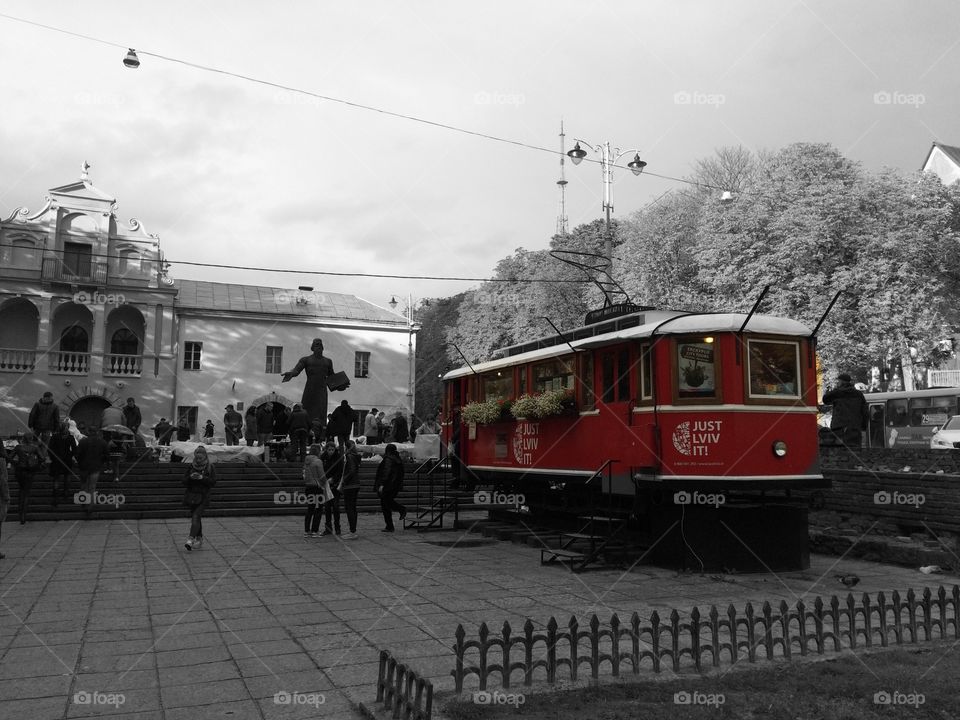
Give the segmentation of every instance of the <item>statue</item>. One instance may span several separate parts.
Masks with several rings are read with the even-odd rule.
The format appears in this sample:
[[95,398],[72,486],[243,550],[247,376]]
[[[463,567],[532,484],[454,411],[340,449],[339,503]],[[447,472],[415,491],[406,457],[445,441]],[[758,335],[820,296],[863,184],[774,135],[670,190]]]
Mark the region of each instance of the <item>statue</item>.
[[[323,342],[318,338],[313,340],[311,347],[312,354],[301,358],[292,371],[284,372],[282,382],[286,382],[299,375],[302,371],[306,370],[306,381],[301,402],[303,409],[307,411],[311,421],[320,419],[325,427],[327,415],[328,390],[327,381],[334,373],[333,364],[331,360],[323,355]],[[350,385],[348,380],[346,386],[336,389],[344,389]]]

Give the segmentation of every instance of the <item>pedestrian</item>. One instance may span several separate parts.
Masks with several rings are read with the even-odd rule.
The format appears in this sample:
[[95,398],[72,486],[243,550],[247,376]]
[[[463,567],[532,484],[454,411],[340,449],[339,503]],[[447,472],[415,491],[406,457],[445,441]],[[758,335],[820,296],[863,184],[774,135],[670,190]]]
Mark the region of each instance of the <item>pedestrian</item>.
[[96,428],[91,428],[88,435],[82,439],[78,445],[76,453],[77,464],[83,492],[79,498],[84,501],[84,512],[89,518],[95,500],[96,488],[104,465],[110,461],[109,447],[107,442],[101,437],[101,431]]
[[134,398],[130,397],[126,400],[126,404],[122,411],[123,417],[123,425],[130,429],[136,435],[142,422],[141,410],[136,406]]
[[154,433],[159,445],[164,446],[169,446],[173,433],[175,429],[171,423],[165,418],[161,418],[160,422],[154,426]]
[[440,426],[437,421],[435,416],[428,416],[424,423],[420,425],[416,432],[420,435],[429,434],[434,434],[439,435],[441,430]]
[[125,426],[124,417],[124,409],[111,405],[102,410],[101,417],[100,428],[102,429],[114,425]]
[[823,403],[833,406],[830,428],[846,447],[853,449],[860,449],[862,441],[861,436],[862,431],[867,429],[869,418],[869,407],[864,395],[861,391],[855,388],[850,375],[842,372],[838,377],[839,382],[837,386],[823,396]]
[[377,415],[378,440],[378,444],[383,443],[385,439],[385,436],[388,430],[388,424],[385,418],[385,412],[381,410]]
[[396,443],[406,443],[409,438],[409,433],[408,424],[406,419],[401,411],[397,411],[390,424],[392,440]]
[[256,406],[251,406],[245,411],[244,422],[244,438],[248,447],[253,447],[258,438],[258,431],[256,417]]
[[326,427],[325,423],[318,418],[311,419],[310,428],[310,440],[311,444],[323,444],[326,438],[325,427]]
[[47,446],[52,435],[60,427],[59,407],[54,403],[52,391],[43,392],[41,399],[35,403],[28,416],[28,426],[39,441],[40,452],[44,462],[48,462],[47,453]]
[[292,448],[292,452],[298,457],[300,462],[304,462],[307,454],[307,443],[310,432],[310,418],[307,412],[300,403],[295,403],[290,416],[288,427]]
[[177,439],[180,442],[186,442],[191,440],[192,432],[187,417],[185,415],[179,419],[176,431]]
[[325,474],[331,486],[332,499],[324,505],[325,527],[321,535],[326,536],[335,532],[337,536],[341,537],[340,508],[340,501],[342,494],[336,479],[342,477],[343,465],[343,459],[334,441],[330,439],[325,442],[321,456]]
[[225,442],[227,446],[235,446],[239,445],[239,440],[243,433],[242,429],[243,425],[243,417],[234,408],[233,404],[228,404],[225,408],[225,413],[223,417],[225,432]]
[[[73,466],[76,454],[77,443],[70,431],[68,422],[63,422],[57,432],[50,438],[49,451],[50,464],[48,472],[51,480],[51,505],[56,508],[60,499],[65,499],[69,493],[70,477],[74,475]],[[56,489],[60,477],[60,492]]]
[[379,431],[377,419],[378,408],[373,408],[366,416],[364,420],[364,434],[366,437],[366,444],[370,445],[379,444]]
[[404,465],[395,444],[387,444],[383,458],[377,469],[375,484],[375,490],[380,498],[381,508],[385,523],[382,532],[394,532],[394,527],[392,515],[393,510],[399,512],[401,527],[407,513],[407,509],[396,501],[396,497],[403,488],[404,474]]
[[355,412],[346,399],[344,399],[331,415],[331,422],[333,434],[337,439],[338,443],[343,447],[350,438],[351,432],[355,418]]
[[20,525],[26,524],[26,512],[29,508],[30,496],[35,475],[44,463],[41,447],[32,431],[24,435],[23,441],[18,444],[14,452],[14,461],[16,465],[15,474],[19,489],[18,498],[18,510]]
[[205,424],[203,436],[203,442],[207,444],[212,444],[214,436],[215,430],[214,422],[210,419],[208,419]]
[[340,483],[340,491],[343,495],[346,513],[349,526],[349,532],[343,535],[343,539],[353,539],[357,537],[357,500],[360,488],[359,468],[360,464],[360,457],[355,444],[352,440],[347,440],[344,446],[343,467]]
[[[0,530],[8,512],[10,503],[9,478],[7,459],[7,454],[2,442],[0,442]],[[6,558],[4,554],[0,551],[0,560]]]
[[260,406],[257,412],[256,417],[258,436],[258,445],[264,448],[263,461],[265,463],[269,462],[270,449],[269,444],[273,439],[274,416],[273,411],[272,404],[268,402]]
[[203,542],[202,521],[202,513],[208,507],[211,489],[216,483],[216,475],[213,464],[209,460],[206,449],[201,445],[195,449],[193,461],[186,470],[183,481],[186,488],[184,498],[184,505],[189,508],[191,518],[190,537],[185,543],[185,548],[189,551],[200,548]]
[[321,458],[322,448],[318,443],[310,446],[309,452],[304,461],[303,474],[306,511],[304,518],[304,537],[320,538],[319,527],[324,514],[324,507],[333,497]]

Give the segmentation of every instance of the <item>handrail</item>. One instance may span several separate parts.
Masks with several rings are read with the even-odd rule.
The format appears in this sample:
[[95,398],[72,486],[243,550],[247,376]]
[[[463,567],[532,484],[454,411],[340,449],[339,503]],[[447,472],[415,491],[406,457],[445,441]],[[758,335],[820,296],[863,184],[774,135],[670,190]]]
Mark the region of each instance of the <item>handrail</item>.
[[602,474],[602,473],[610,464],[617,462],[621,462],[617,459],[607,459],[600,467],[584,484],[589,484],[593,479]]

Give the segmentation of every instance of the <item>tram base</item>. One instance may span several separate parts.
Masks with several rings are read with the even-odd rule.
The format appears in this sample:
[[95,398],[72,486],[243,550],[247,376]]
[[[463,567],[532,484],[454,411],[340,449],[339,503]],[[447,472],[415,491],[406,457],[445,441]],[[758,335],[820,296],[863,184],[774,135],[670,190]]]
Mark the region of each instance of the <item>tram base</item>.
[[802,570],[810,567],[807,508],[796,504],[732,502],[724,505],[663,505],[649,517],[651,546],[643,562],[693,571],[748,572]]

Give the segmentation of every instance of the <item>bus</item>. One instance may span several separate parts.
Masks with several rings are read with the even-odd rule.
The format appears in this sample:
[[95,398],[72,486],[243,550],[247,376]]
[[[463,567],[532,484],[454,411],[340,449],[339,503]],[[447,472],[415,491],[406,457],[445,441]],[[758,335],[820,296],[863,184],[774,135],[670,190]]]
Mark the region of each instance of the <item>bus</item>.
[[960,414],[960,388],[952,387],[937,388],[908,391],[865,393],[869,409],[869,418],[865,441],[865,446],[880,448],[909,447],[929,449],[931,437],[951,416]]

